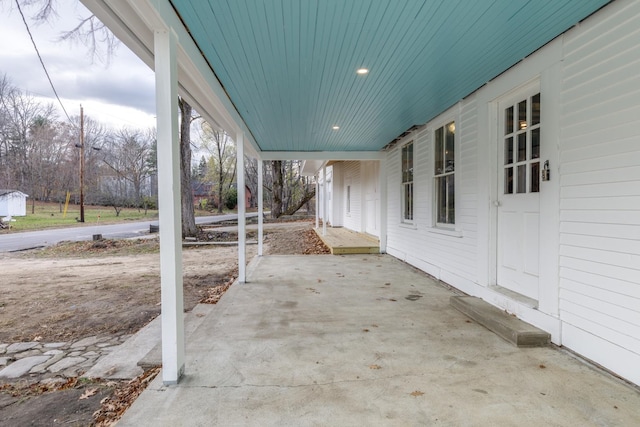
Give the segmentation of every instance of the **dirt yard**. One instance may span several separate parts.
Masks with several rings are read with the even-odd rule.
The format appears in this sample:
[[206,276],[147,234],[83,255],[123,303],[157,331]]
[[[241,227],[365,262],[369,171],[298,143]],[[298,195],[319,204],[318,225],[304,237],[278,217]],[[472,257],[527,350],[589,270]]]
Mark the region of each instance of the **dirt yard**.
[[[160,313],[160,284],[158,239],[133,240],[68,243],[45,249],[15,254],[0,254],[0,344],[27,341],[53,342],[72,341],[89,336],[133,334]],[[55,392],[32,381],[25,381],[0,385],[0,426],[6,414],[12,413],[11,425],[50,425],[64,422],[68,425],[94,425],[93,411],[98,409],[100,400],[117,393],[121,384],[96,384],[72,383]],[[208,245],[184,248],[183,253],[185,311],[219,291],[218,287],[230,281],[237,273],[237,246]],[[288,254],[323,253],[326,249],[312,231],[310,222],[299,222],[268,229],[265,233],[265,254]],[[80,395],[91,386],[99,388],[93,406],[73,393]],[[2,404],[2,393],[22,397],[20,403]],[[248,261],[257,253],[257,245],[248,245]],[[16,414],[25,416],[16,419]],[[71,393],[70,399],[63,397]]]

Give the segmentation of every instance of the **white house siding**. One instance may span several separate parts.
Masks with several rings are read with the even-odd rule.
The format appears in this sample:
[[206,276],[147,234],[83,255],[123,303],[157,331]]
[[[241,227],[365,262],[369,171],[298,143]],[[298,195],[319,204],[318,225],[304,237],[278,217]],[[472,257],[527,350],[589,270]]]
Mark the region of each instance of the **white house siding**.
[[[470,294],[478,296],[550,332],[554,341],[571,349],[640,385],[640,42],[640,1],[617,0],[558,38],[396,144],[387,154],[387,252]],[[497,169],[499,165],[497,143],[497,103],[506,94],[537,81],[540,86],[542,101],[542,161],[549,160],[552,180],[541,183],[540,204],[540,271],[539,299],[535,304],[504,291],[496,285]],[[452,119],[456,121],[456,226],[454,231],[443,231],[433,228],[433,131]],[[401,222],[401,146],[410,141],[414,142],[414,220],[411,225]]]
[[326,177],[322,175],[322,170],[320,171],[319,180],[319,204],[318,217],[324,221],[324,216],[325,208],[324,204],[325,186],[326,184],[326,211],[327,221],[329,224],[333,224],[333,220],[334,214],[333,210],[334,208],[333,204],[334,182],[334,167],[329,165],[326,169]]
[[[476,103],[473,99],[461,103],[398,143],[394,149],[390,151],[387,160],[388,196],[387,252],[427,272],[437,278],[452,284],[463,282],[476,282],[477,226],[477,135]],[[456,172],[455,181],[456,195],[455,230],[444,230],[434,227],[433,208],[434,193],[433,174],[433,134],[436,129],[452,120],[456,122]],[[401,186],[400,165],[401,147],[410,141],[414,142],[414,224],[406,224],[401,222]]]
[[[354,161],[340,163],[342,170],[342,186],[340,190],[340,195],[343,208],[343,226],[350,229],[358,232],[362,232],[362,203],[361,166],[360,162]],[[351,186],[350,193],[350,212],[346,213],[347,205],[347,186]]]
[[563,335],[563,344],[608,367],[635,382],[640,383],[640,45],[640,1],[616,1],[598,14],[597,19],[590,19],[565,36],[561,115],[560,224],[560,291],[559,296]]
[[0,196],[0,216],[26,216],[26,199],[27,195],[21,192],[17,191],[13,191],[11,192],[7,192],[1,195]]

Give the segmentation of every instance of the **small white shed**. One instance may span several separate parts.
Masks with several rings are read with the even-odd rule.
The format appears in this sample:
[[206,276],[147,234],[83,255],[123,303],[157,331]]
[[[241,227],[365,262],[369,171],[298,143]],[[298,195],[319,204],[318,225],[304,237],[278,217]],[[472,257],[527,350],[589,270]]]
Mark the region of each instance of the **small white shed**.
[[0,216],[26,216],[26,198],[29,196],[17,190],[8,190],[0,189]]

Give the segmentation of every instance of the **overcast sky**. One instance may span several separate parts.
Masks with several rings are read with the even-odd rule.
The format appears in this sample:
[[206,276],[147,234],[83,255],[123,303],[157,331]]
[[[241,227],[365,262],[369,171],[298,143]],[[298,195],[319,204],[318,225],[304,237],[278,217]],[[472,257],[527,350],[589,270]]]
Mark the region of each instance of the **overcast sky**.
[[[86,46],[58,41],[60,33],[76,26],[79,18],[89,16],[90,12],[77,0],[57,0],[59,17],[53,19],[51,23],[35,24],[32,19],[34,8],[22,8],[36,43],[62,102],[70,116],[78,115],[80,103],[84,108],[84,114],[111,127],[119,128],[124,126],[142,128],[155,127],[154,73],[121,43],[117,49],[108,66],[98,62],[93,63]],[[6,74],[14,86],[59,105],[56,100],[13,0],[0,0],[0,75]],[[60,109],[60,120],[64,117]]]

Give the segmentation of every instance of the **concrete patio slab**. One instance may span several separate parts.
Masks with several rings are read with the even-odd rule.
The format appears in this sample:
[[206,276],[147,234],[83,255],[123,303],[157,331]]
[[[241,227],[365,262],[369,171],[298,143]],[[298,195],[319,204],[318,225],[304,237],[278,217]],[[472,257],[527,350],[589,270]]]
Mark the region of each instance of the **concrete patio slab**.
[[448,305],[453,293],[424,274],[385,254],[348,256],[274,256],[259,258],[249,271],[248,284],[234,284],[187,341],[186,375],[177,386],[164,386],[158,376],[124,415],[118,426],[290,426],[333,425],[341,426],[482,425],[640,425],[640,394],[637,389],[554,347],[518,349]]

